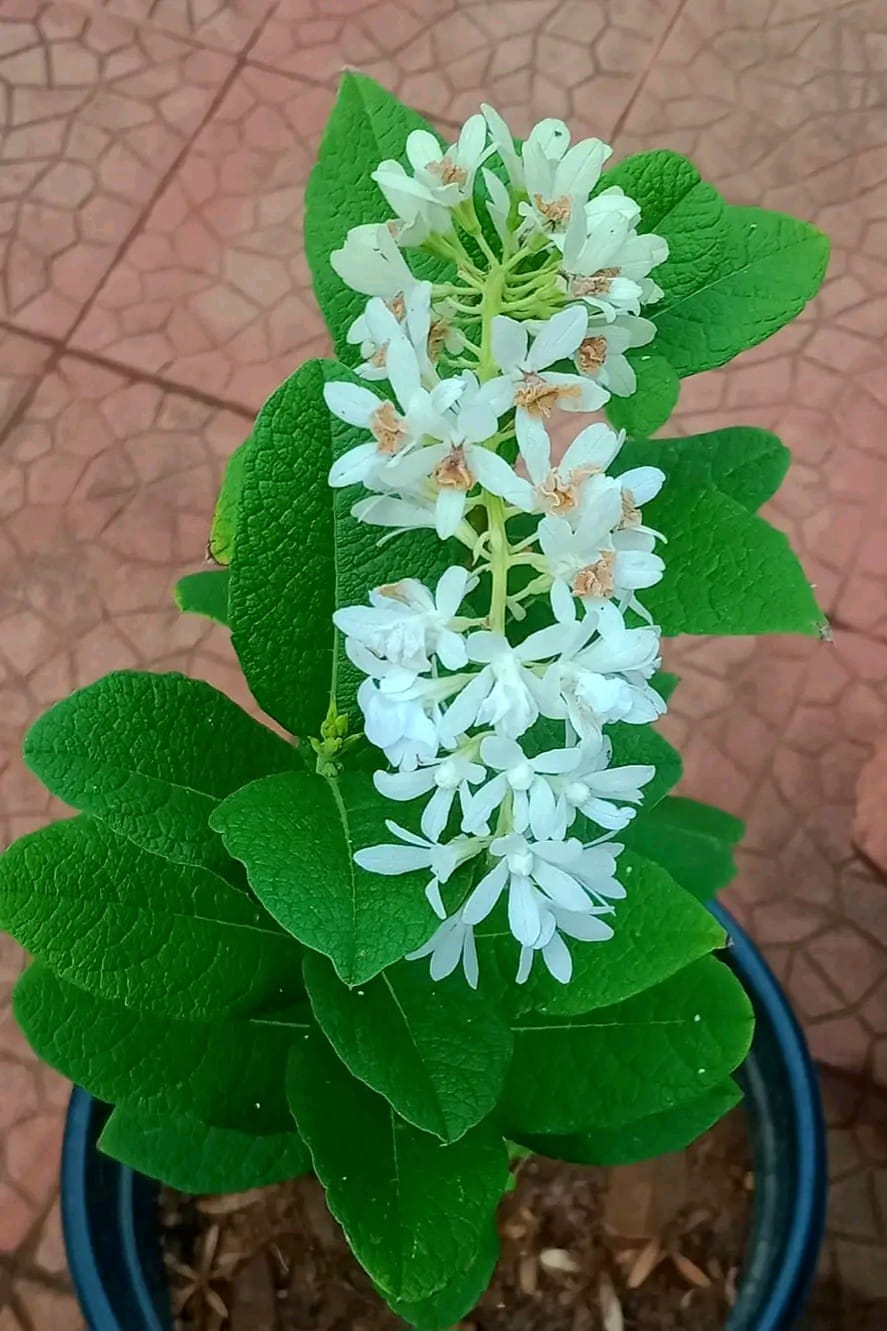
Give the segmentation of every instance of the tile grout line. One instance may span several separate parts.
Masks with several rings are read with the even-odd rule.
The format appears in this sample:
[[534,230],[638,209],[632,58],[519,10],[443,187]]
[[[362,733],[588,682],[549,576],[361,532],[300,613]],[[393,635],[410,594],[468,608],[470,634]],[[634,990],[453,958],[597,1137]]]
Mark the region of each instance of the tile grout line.
[[55,370],[62,359],[71,358],[106,370],[134,382],[146,383],[164,392],[190,398],[212,408],[231,412],[253,420],[257,410],[243,403],[217,397],[192,386],[179,383],[162,375],[123,363],[102,354],[68,346],[59,339],[27,329],[6,320],[0,320],[0,330],[38,343],[50,349],[51,355],[42,371],[35,376],[35,381],[11,414],[0,436],[0,444],[29,408],[40,385],[49,374]]
[[630,114],[637,102],[648,80],[650,73],[657,62],[680,18],[683,14],[687,6],[688,0],[681,0],[667,26],[662,37],[646,66],[636,86],[616,120],[609,138],[615,143],[625,126]]

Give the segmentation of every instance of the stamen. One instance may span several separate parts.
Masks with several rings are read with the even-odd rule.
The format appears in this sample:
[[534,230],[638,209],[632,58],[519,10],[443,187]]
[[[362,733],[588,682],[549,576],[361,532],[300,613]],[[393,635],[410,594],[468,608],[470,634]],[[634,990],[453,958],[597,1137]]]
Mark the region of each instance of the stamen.
[[535,374],[526,374],[515,394],[515,405],[524,408],[531,414],[546,419],[550,417],[554,408],[565,401],[580,399],[580,385],[565,385],[552,383]]
[[602,368],[607,356],[607,340],[602,336],[592,336],[583,340],[577,351],[577,362],[582,372],[589,374],[594,374]]
[[573,579],[572,590],[577,596],[595,599],[604,599],[612,596],[615,586],[614,576],[615,552],[609,551],[603,554],[600,559],[580,570]]
[[403,293],[398,293],[386,302],[386,306],[399,322],[405,318],[406,310],[405,299]]
[[640,527],[642,520],[642,514],[640,509],[636,506],[633,494],[628,488],[623,488],[622,495],[622,519],[620,525],[622,529]]
[[404,423],[391,402],[384,402],[373,414],[370,421],[370,428],[379,445],[379,451],[386,454],[393,454],[397,452],[406,436],[406,431]]
[[572,201],[570,196],[565,195],[549,201],[544,200],[540,193],[536,193],[533,198],[538,212],[553,224],[564,224],[569,221],[572,208]]
[[621,271],[617,268],[605,268],[590,276],[577,276],[572,279],[571,288],[573,294],[578,296],[597,295],[603,295],[608,294],[611,288],[613,279],[618,276]]
[[464,185],[468,180],[467,172],[456,163],[447,155],[441,159],[432,161],[426,164],[426,170],[440,179],[442,184],[446,185],[451,184]]
[[467,464],[463,448],[458,446],[451,449],[450,453],[438,464],[433,473],[434,479],[441,488],[451,488],[466,491],[470,490],[475,483],[476,479]]

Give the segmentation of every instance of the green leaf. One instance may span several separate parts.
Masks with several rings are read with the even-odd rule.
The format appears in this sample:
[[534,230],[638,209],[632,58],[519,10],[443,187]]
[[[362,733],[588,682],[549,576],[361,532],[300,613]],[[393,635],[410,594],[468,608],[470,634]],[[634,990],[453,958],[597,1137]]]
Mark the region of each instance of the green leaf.
[[326,1190],[329,1207],[342,1226],[355,1255],[388,1297],[415,1302],[441,1290],[474,1261],[482,1241],[488,1236],[491,1220],[506,1183],[507,1159],[503,1140],[489,1121],[473,1128],[457,1142],[447,1145],[403,1122],[385,1100],[349,1074],[320,1034],[314,1031],[293,1044],[287,1080],[292,1108],[298,1127],[310,1150],[316,1172]]
[[233,643],[251,689],[262,708],[294,734],[317,736],[333,689],[340,713],[354,713],[356,690],[363,677],[347,658],[331,620],[336,607],[365,603],[369,588],[410,576],[431,583],[459,557],[459,547],[439,541],[434,531],[415,531],[379,546],[380,532],[350,517],[355,495],[350,489],[333,491],[327,480],[332,461],[367,435],[333,418],[323,399],[324,383],[339,380],[359,382],[347,369],[331,362],[309,361],[274,393],[260,413],[243,473],[236,552],[231,567],[229,611]]
[[138,1106],[162,1117],[194,1117],[211,1126],[261,1134],[293,1130],[285,1090],[285,1067],[290,1047],[306,1032],[309,1016],[307,1008],[285,1012],[275,1019],[190,1021],[140,1011],[100,999],[53,974],[42,962],[30,965],[14,990],[14,1013],[20,1026],[39,1057],[102,1101]]
[[229,575],[227,569],[199,571],[185,576],[179,580],[174,589],[175,601],[181,611],[204,616],[227,627],[228,621],[228,601]]
[[659,670],[655,673],[650,682],[652,687],[657,691],[664,701],[668,702],[680,682],[680,677],[673,673]]
[[708,1130],[743,1098],[733,1079],[725,1079],[696,1098],[669,1109],[614,1128],[596,1126],[581,1133],[561,1136],[540,1136],[528,1134],[521,1138],[521,1144],[538,1154],[572,1163],[593,1166],[611,1166],[632,1164],[683,1149]]
[[[530,1014],[514,1020],[515,1051],[499,1110],[506,1137],[520,1141],[528,1134],[543,1135],[580,1133],[596,1125],[614,1128],[691,1101],[730,1075],[749,1052],[754,1020],[750,1002],[732,972],[713,957],[703,957],[659,985],[611,1007],[583,1015],[546,1017]],[[661,917],[662,937],[673,930],[668,915]]]
[[681,377],[722,365],[744,350],[758,344],[789,322],[817,292],[823,280],[829,256],[829,240],[813,226],[782,214],[751,207],[729,207],[726,211],[725,248],[716,269],[701,282],[677,295],[664,307],[652,306],[650,316],[657,325],[656,349],[670,361]]
[[480,1251],[468,1269],[427,1299],[411,1303],[395,1300],[390,1301],[393,1312],[421,1331],[449,1331],[474,1308],[489,1285],[498,1260],[500,1246],[497,1226],[491,1225],[482,1239]]
[[390,877],[362,870],[353,860],[355,850],[392,840],[383,822],[391,807],[376,791],[369,773],[354,771],[333,780],[306,773],[292,773],[256,782],[233,794],[213,815],[212,823],[232,855],[244,863],[252,889],[273,917],[301,942],[331,958],[341,979],[348,985],[362,984],[424,942],[432,933],[437,921],[423,893],[430,876],[428,869]]
[[[662,866],[627,849],[617,861],[617,876],[626,888],[626,897],[615,904],[614,937],[602,943],[565,940],[573,958],[574,973],[567,986],[555,981],[538,959],[526,984],[511,991],[517,1012],[536,1011],[549,1015],[578,1015],[609,1006],[651,988],[675,975],[690,963],[725,945],[725,932],[710,913],[687,893]],[[493,935],[501,973],[509,980],[516,969],[517,948],[504,925]],[[483,932],[478,929],[478,943],[482,946]]]
[[318,1024],[352,1074],[383,1095],[406,1121],[447,1141],[455,1141],[491,1111],[501,1093],[513,1043],[508,1025],[494,1005],[467,987],[461,974],[439,983],[432,982],[425,966],[404,962],[389,968],[365,985],[351,990],[339,980],[331,964],[314,952],[304,956],[304,981]]
[[299,970],[302,950],[244,893],[203,868],[174,863],[137,847],[101,822],[82,816],[53,824],[14,843],[0,859],[0,925],[63,978],[104,999],[151,1012],[198,1020],[229,1014],[247,1016],[282,1007],[300,995]]
[[677,404],[680,388],[679,378],[668,360],[647,346],[629,350],[627,356],[636,373],[637,387],[633,395],[626,397],[612,396],[606,406],[607,417],[616,429],[624,429],[629,435],[640,437],[651,435],[666,422]]
[[793,632],[813,636],[820,634],[825,621],[803,569],[784,535],[720,490],[696,484],[691,476],[674,469],[659,495],[645,507],[645,519],[666,535],[669,543],[664,549],[665,574],[661,582],[643,592],[643,603],[665,635],[690,634],[732,635]]
[[229,565],[233,553],[236,522],[242,483],[243,469],[247,453],[252,441],[251,436],[237,447],[228,459],[221,488],[216,502],[208,548],[208,555],[220,565]]
[[181,1192],[204,1195],[240,1192],[281,1182],[310,1172],[311,1166],[307,1149],[295,1130],[261,1135],[209,1126],[195,1118],[180,1116],[170,1117],[134,1106],[120,1106],[113,1111],[99,1139],[99,1149],[122,1164]]
[[653,271],[653,277],[664,293],[661,303],[651,308],[657,313],[694,291],[717,270],[721,262],[726,240],[725,205],[716,190],[702,179],[693,162],[670,150],[657,150],[630,156],[602,176],[599,189],[618,185],[640,205],[641,215],[638,231],[644,233],[655,232],[669,240],[669,257]]
[[658,466],[666,473],[669,485],[676,482],[686,490],[714,487],[754,514],[778,489],[789,469],[790,452],[773,433],[753,426],[735,426],[687,437],[652,440],[627,440],[612,467],[614,476],[634,467],[650,465]]
[[[353,360],[354,350],[346,341],[347,330],[364,308],[367,297],[348,288],[335,273],[329,262],[329,254],[342,246],[350,227],[389,219],[393,214],[370,174],[384,159],[396,159],[407,165],[404,149],[408,134],[415,129],[435,130],[419,113],[403,105],[370,77],[346,70],[342,78],[336,103],[329,119],[307,187],[305,205],[305,252],[312,274],[316,297],[334,340],[337,356]],[[449,272],[447,264],[415,251],[405,253],[417,277],[438,282]]]
[[208,817],[219,801],[254,778],[292,768],[300,761],[293,747],[249,716],[231,700],[206,683],[174,673],[163,674],[124,671],[112,673],[63,699],[35,722],[24,739],[24,761],[53,793],[75,808],[98,817],[143,848],[178,862],[198,864],[224,873],[229,863],[219,840],[209,827]]
[[745,832],[742,821],[717,808],[682,797],[670,797],[649,811],[641,811],[621,836],[627,846],[663,866],[681,886],[700,900],[710,899],[735,876],[736,868],[733,857],[733,848]]

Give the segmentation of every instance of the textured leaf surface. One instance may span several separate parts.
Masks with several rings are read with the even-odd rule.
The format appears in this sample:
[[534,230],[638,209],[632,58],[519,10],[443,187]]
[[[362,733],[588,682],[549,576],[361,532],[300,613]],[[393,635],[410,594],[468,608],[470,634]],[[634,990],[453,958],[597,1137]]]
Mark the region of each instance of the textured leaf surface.
[[257,782],[237,792],[218,809],[212,819],[230,853],[245,864],[251,887],[273,917],[300,941],[330,957],[345,984],[361,984],[430,937],[437,921],[424,896],[429,870],[388,877],[363,870],[353,860],[354,850],[392,840],[383,822],[391,807],[375,789],[369,773],[345,773],[335,781],[302,772]]
[[681,377],[722,365],[738,353],[765,340],[795,317],[820,287],[828,263],[829,243],[826,237],[810,225],[787,216],[759,208],[729,207],[726,211],[725,248],[715,271],[663,307],[652,306],[650,316],[657,325],[656,350],[665,355]]
[[659,495],[644,508],[645,519],[669,538],[663,551],[666,568],[662,582],[644,591],[642,601],[666,636],[681,634],[752,634],[790,632],[816,636],[825,621],[802,567],[783,534],[718,489],[704,487],[675,468]]
[[[665,981],[690,963],[724,945],[726,935],[710,913],[682,888],[661,865],[627,849],[618,859],[617,876],[626,888],[626,899],[615,903],[615,915],[610,919],[615,936],[603,943],[565,940],[573,958],[574,970],[571,982],[564,986],[553,979],[538,960],[526,984],[511,991],[516,1011],[536,1011],[549,1015],[578,1015],[619,1002]],[[517,950],[508,931],[503,926],[495,941],[501,972],[510,980],[517,965]]]
[[206,683],[179,675],[123,671],[112,673],[57,703],[32,726],[24,740],[24,761],[53,793],[75,808],[98,817],[143,848],[179,862],[199,864],[224,872],[228,861],[218,837],[211,831],[207,819],[219,800],[255,778],[294,767],[299,760],[293,747],[251,718],[230,699]]
[[232,453],[227,462],[222,485],[216,502],[207,553],[219,564],[228,565],[233,554],[236,524],[245,458],[252,441],[249,437]]
[[683,1149],[708,1130],[743,1098],[734,1080],[728,1079],[710,1088],[699,1097],[673,1108],[615,1128],[601,1127],[590,1128],[583,1133],[563,1136],[537,1136],[529,1134],[521,1138],[520,1144],[544,1156],[577,1164],[602,1166],[627,1165]]
[[664,291],[662,301],[652,308],[659,312],[695,290],[718,269],[725,247],[725,204],[713,186],[702,180],[696,167],[687,159],[670,150],[657,150],[632,156],[619,163],[602,177],[601,188],[618,185],[640,205],[639,233],[657,232],[669,241],[669,258],[651,274]]
[[14,1014],[35,1051],[48,1064],[104,1102],[136,1105],[164,1117],[194,1117],[212,1126],[259,1133],[291,1131],[291,1120],[286,1099],[284,1072],[289,1049],[307,1028],[308,1009],[282,1014],[279,1020],[250,1020],[187,1021],[142,1012],[100,999],[56,976],[44,964],[32,963],[14,990]]
[[[582,1133],[593,1125],[616,1127],[691,1101],[729,1076],[744,1059],[750,1044],[754,1021],[749,1001],[731,970],[711,956],[694,962],[665,982],[611,1007],[582,1015],[549,1017],[528,1014],[514,1020],[515,1052],[499,1111],[506,1136]],[[663,934],[672,927],[666,916],[660,921]]]
[[[348,361],[354,358],[355,348],[348,345],[345,335],[353,320],[361,313],[367,298],[345,286],[330,266],[329,253],[341,247],[351,226],[389,219],[393,214],[370,175],[383,159],[395,159],[407,164],[404,150],[407,136],[413,129],[435,130],[420,114],[402,104],[371,78],[346,70],[320,146],[317,160],[306,189],[305,248],[316,296],[334,340],[337,355]],[[418,277],[439,281],[448,268],[439,261],[412,251],[407,257]]]
[[735,876],[734,848],[743,835],[744,825],[741,820],[717,808],[682,797],[670,797],[648,812],[642,812],[622,835],[625,844],[665,868],[680,885],[700,900],[709,900]]
[[503,1139],[489,1122],[473,1128],[457,1142],[448,1145],[402,1121],[386,1101],[352,1076],[318,1032],[295,1042],[290,1059],[288,1081],[291,1104],[300,1131],[311,1152],[315,1170],[325,1188],[330,1209],[342,1225],[354,1253],[383,1291],[395,1299],[417,1301],[443,1289],[472,1263],[488,1230],[506,1181],[507,1163]]
[[656,769],[656,775],[644,788],[643,808],[652,808],[681,779],[683,768],[680,754],[664,737],[648,725],[637,725],[620,722],[605,726],[605,733],[612,743],[613,751],[611,766],[635,765],[653,765]]
[[500,1243],[497,1229],[494,1224],[481,1239],[480,1251],[468,1269],[427,1299],[412,1303],[392,1300],[391,1305],[396,1314],[421,1331],[450,1331],[476,1306],[491,1280],[499,1255]]
[[185,576],[179,580],[174,589],[175,601],[181,611],[207,617],[225,626],[228,624],[228,603],[229,575],[227,569],[199,571]]
[[103,1152],[133,1169],[180,1191],[193,1194],[235,1193],[284,1181],[310,1172],[311,1166],[307,1149],[295,1130],[260,1135],[209,1126],[197,1119],[181,1116],[169,1117],[133,1106],[121,1106],[115,1109],[105,1126],[98,1143]]
[[675,480],[684,488],[716,488],[753,514],[778,490],[789,467],[790,453],[777,437],[768,431],[753,426],[735,426],[687,437],[650,440],[627,440],[611,469],[614,475],[635,467],[652,465],[660,467],[669,479],[668,484]]
[[308,953],[304,961],[305,983],[316,1019],[338,1054],[352,1073],[386,1098],[402,1118],[448,1142],[456,1140],[491,1111],[502,1089],[512,1046],[511,1030],[494,1005],[467,987],[461,974],[437,984],[430,979],[426,966],[403,962],[388,969],[363,986],[351,990],[339,980],[332,966],[320,955]]
[[201,867],[177,864],[141,849],[102,823],[83,816],[54,824],[15,842],[0,859],[0,925],[61,977],[105,999],[138,1009],[193,1019],[252,1014],[283,1006],[299,995],[301,950],[247,895]]
[[353,713],[360,675],[346,657],[331,618],[336,607],[365,603],[369,589],[408,575],[432,582],[455,559],[451,543],[441,543],[434,532],[412,532],[378,546],[380,532],[349,515],[358,492],[332,489],[327,481],[331,461],[367,437],[366,432],[345,425],[332,416],[323,399],[324,383],[335,380],[357,381],[346,368],[330,362],[310,361],[274,393],[260,412],[243,472],[238,521],[238,541],[231,567],[229,614],[233,643],[254,696],[266,711],[295,735],[318,735],[333,689],[340,712]]
[[628,397],[611,396],[605,410],[611,423],[616,429],[624,429],[629,435],[642,438],[652,434],[668,420],[678,401],[680,386],[678,375],[667,359],[648,347],[643,347],[628,351],[628,358],[636,373],[637,388],[634,394]]

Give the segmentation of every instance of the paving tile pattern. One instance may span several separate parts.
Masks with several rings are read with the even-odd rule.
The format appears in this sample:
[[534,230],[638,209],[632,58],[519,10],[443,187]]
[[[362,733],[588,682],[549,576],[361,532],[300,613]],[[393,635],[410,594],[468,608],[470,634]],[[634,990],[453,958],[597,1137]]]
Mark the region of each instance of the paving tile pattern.
[[[580,130],[614,136],[618,153],[664,144],[688,152],[730,198],[812,217],[833,237],[834,256],[823,294],[795,325],[725,370],[685,383],[673,428],[684,433],[744,421],[775,429],[793,449],[794,469],[769,513],[799,547],[835,627],[835,641],[678,640],[667,662],[683,675],[666,728],[685,754],[685,789],[744,816],[749,830],[729,902],[758,938],[793,998],[821,1067],[829,1122],[832,1181],[829,1234],[809,1324],[818,1330],[876,1331],[887,1317],[887,885],[874,856],[854,844],[855,786],[887,728],[887,453],[887,396],[878,341],[887,320],[887,18],[874,0],[654,0],[75,0],[2,0],[0,27],[0,835],[4,843],[59,812],[17,757],[28,722],[66,691],[120,665],[185,669],[247,700],[224,632],[177,615],[169,591],[180,573],[200,566],[209,512],[223,463],[267,393],[302,358],[328,349],[312,297],[300,237],[303,189],[340,68],[351,64],[379,77],[447,129],[487,98],[523,131],[540,115],[567,115]],[[24,958],[9,940],[0,941],[0,1331],[78,1331],[82,1322],[67,1287],[58,1216],[56,1167],[66,1084],[36,1064],[9,1017],[9,995]]]

